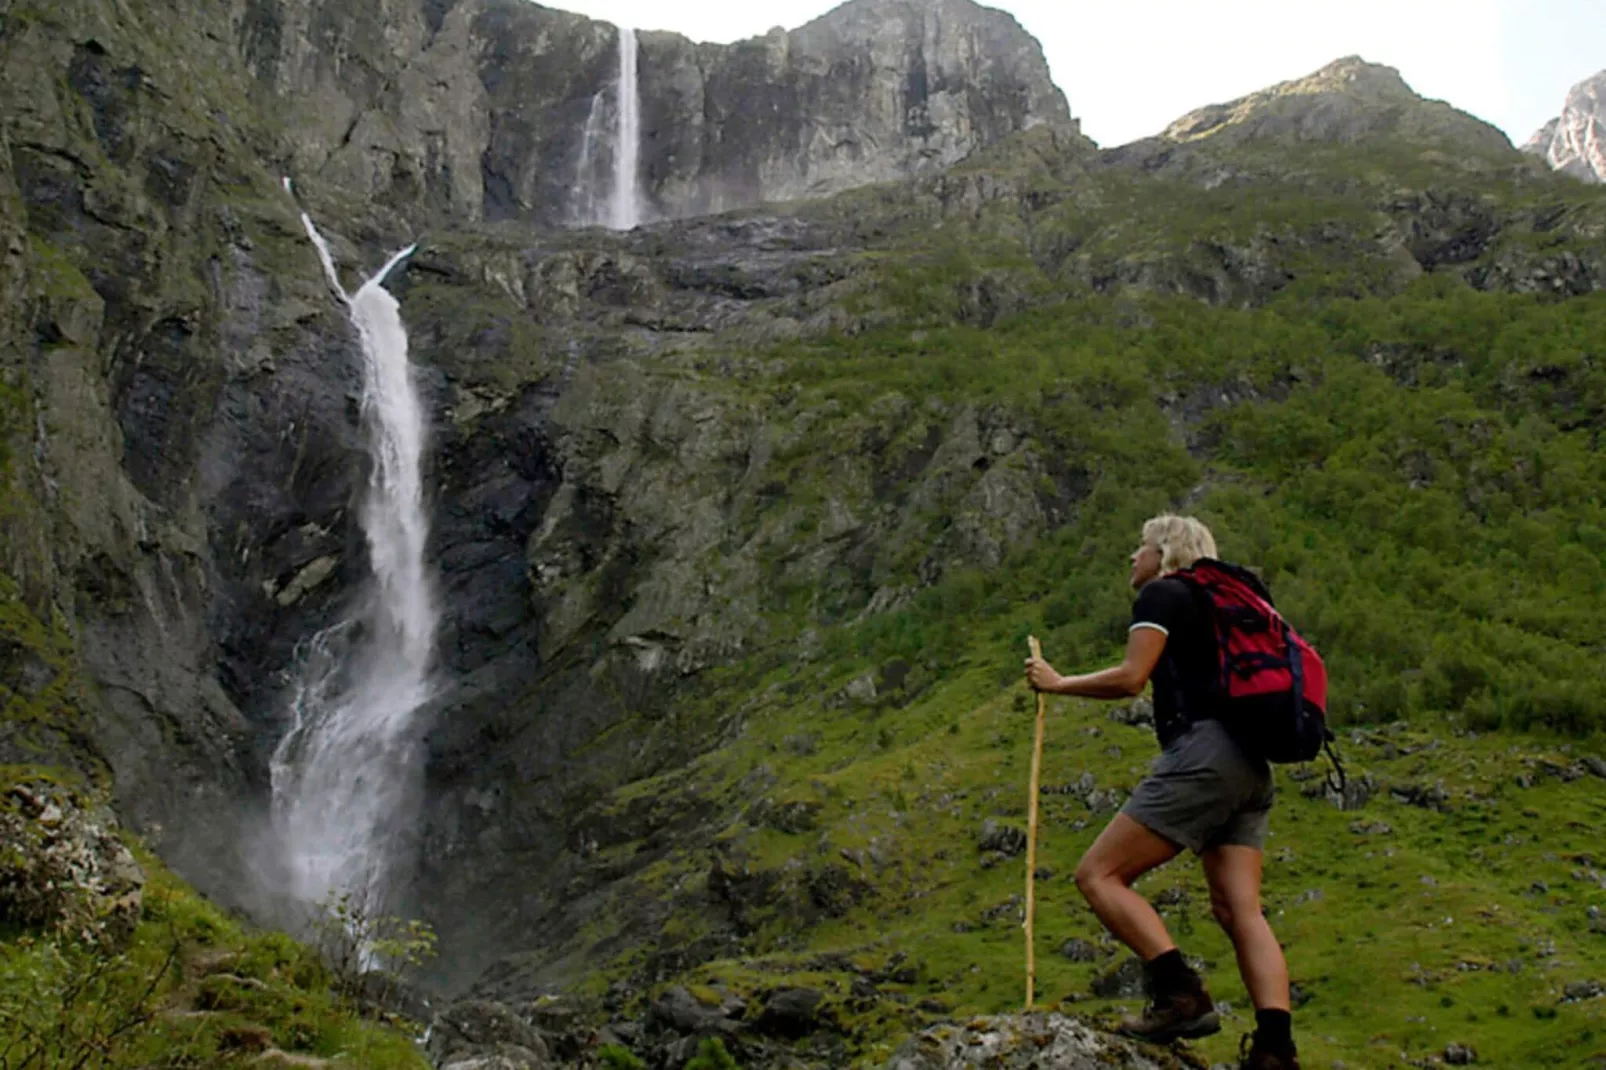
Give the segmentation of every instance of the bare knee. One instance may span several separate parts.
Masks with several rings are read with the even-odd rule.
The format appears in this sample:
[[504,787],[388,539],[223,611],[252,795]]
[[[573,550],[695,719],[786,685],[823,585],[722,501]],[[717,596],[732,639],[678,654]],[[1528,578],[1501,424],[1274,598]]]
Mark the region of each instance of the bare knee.
[[1096,896],[1099,890],[1109,882],[1118,879],[1103,866],[1099,865],[1088,857],[1083,857],[1074,874],[1074,880],[1083,897],[1091,900]]

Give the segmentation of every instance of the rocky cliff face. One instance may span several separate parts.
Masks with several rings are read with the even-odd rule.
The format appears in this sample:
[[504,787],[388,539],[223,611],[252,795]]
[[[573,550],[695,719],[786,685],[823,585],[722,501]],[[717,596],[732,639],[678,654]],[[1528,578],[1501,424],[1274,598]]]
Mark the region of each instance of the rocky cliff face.
[[[611,191],[619,94],[618,30],[610,25],[518,0],[392,1],[356,13],[331,3],[251,0],[236,23],[239,46],[260,82],[288,108],[296,172],[321,177],[368,201],[474,219],[513,219],[554,224],[591,222]],[[1022,129],[1071,118],[1037,44],[1009,15],[967,1],[854,0],[804,27],[729,46],[699,44],[666,32],[641,35],[638,55],[642,133],[639,181],[646,218],[675,218],[830,192],[938,169]]]
[[1602,71],[1575,86],[1569,93],[1562,115],[1546,124],[1523,146],[1523,150],[1542,157],[1551,167],[1590,182],[1606,182],[1606,71]]

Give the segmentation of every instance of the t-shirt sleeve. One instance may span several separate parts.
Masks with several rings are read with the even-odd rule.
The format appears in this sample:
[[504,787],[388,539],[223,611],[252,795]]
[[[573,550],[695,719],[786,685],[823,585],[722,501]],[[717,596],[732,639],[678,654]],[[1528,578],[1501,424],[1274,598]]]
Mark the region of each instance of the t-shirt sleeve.
[[1158,630],[1169,637],[1175,629],[1182,624],[1190,596],[1179,581],[1156,580],[1147,584],[1141,589],[1133,607],[1131,630],[1146,628]]

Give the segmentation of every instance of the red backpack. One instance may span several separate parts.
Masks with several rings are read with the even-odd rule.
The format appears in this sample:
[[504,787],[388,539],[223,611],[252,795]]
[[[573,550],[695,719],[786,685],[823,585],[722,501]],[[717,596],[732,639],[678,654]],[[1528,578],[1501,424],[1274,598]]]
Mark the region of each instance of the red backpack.
[[1319,653],[1280,616],[1262,582],[1247,569],[1205,557],[1173,575],[1188,584],[1215,635],[1220,669],[1218,716],[1245,748],[1269,761],[1280,763],[1309,761],[1317,757],[1332,737],[1326,723],[1327,673]]

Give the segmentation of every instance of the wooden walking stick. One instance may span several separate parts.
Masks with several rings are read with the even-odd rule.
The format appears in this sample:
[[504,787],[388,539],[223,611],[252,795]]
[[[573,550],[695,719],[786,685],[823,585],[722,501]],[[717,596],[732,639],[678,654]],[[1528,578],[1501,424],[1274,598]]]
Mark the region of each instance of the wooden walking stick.
[[[1026,887],[1024,924],[1026,944],[1026,990],[1025,1009],[1029,1012],[1033,1008],[1035,975],[1034,933],[1036,848],[1037,836],[1040,771],[1043,751],[1045,730],[1046,696],[1038,690],[1034,747],[1030,775],[1030,788],[1028,804],[1028,835],[1026,869]],[[1035,636],[1028,636],[1029,651],[1034,659],[1041,659],[1040,643]]]

